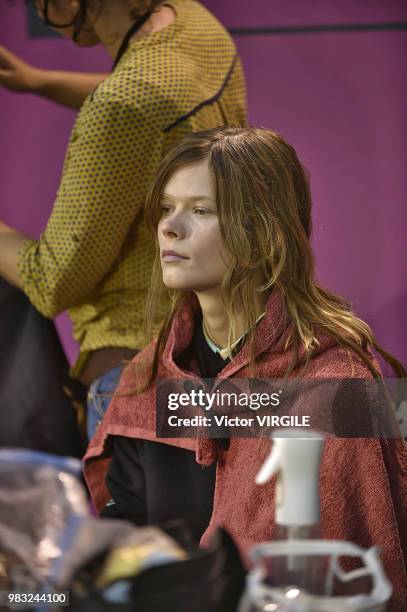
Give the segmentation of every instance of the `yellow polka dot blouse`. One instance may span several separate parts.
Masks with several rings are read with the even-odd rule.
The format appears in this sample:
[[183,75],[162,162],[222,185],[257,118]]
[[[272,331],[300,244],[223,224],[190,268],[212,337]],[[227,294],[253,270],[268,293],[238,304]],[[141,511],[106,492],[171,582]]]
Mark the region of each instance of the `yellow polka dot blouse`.
[[38,241],[30,240],[19,250],[18,267],[24,290],[35,307],[48,318],[67,309],[73,322],[74,336],[80,344],[80,355],[71,374],[78,376],[91,351],[106,346],[141,348],[145,345],[143,330],[144,307],[154,256],[154,246],[143,220],[143,205],[147,191],[165,149],[186,133],[223,125],[241,125],[246,123],[245,90],[243,72],[233,41],[223,27],[202,5],[192,0],[167,0],[177,14],[169,27],[133,41],[110,76],[85,100],[72,131],[65,159],[62,178],[53,210],[45,230]]

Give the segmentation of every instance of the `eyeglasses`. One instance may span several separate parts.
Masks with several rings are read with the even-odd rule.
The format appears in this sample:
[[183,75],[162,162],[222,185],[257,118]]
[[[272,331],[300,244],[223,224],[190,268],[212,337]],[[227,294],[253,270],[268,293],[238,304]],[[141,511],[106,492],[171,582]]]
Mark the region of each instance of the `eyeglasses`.
[[54,28],[59,28],[61,29],[70,27],[74,25],[77,18],[77,14],[74,17],[69,23],[65,24],[57,24],[49,19],[48,14],[49,0],[44,0],[44,6],[42,10],[42,14],[43,18],[45,24]]

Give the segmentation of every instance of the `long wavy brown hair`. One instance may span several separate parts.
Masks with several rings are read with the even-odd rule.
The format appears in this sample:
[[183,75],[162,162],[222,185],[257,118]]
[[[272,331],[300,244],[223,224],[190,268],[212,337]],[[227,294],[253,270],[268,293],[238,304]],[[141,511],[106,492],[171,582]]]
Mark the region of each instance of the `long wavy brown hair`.
[[[166,319],[158,329],[159,321],[154,317],[155,307],[169,291],[163,286],[157,238],[157,227],[161,212],[161,196],[170,177],[182,167],[207,159],[214,180],[221,235],[232,257],[232,262],[224,278],[222,292],[225,309],[229,316],[229,346],[235,341],[235,313],[242,313],[249,329],[254,330],[257,316],[254,297],[258,291],[268,295],[275,286],[281,293],[293,327],[285,348],[292,348],[294,356],[289,371],[296,367],[300,359],[306,364],[318,346],[318,331],[324,330],[334,337],[339,345],[356,352],[375,377],[380,376],[366,347],[373,347],[393,368],[397,376],[405,376],[405,370],[401,363],[378,344],[369,326],[354,314],[344,299],[320,287],[315,280],[314,258],[310,242],[311,230],[311,197],[307,175],[294,149],[282,136],[268,129],[228,127],[220,127],[211,130],[187,135],[170,151],[162,161],[146,202],[146,221],[157,242],[157,252],[146,309],[149,331],[158,337],[148,384],[153,382],[157,374],[158,364],[166,343],[173,318],[183,299],[182,292],[169,290],[171,301]],[[256,361],[253,330],[249,335],[252,372]]]

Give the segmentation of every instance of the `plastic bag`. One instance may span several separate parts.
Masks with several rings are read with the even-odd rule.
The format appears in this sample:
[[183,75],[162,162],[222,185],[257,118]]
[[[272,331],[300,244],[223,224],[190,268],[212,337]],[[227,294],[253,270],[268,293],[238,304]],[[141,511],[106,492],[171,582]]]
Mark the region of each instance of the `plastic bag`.
[[52,568],[55,561],[62,558],[70,542],[69,533],[80,517],[89,515],[88,503],[84,489],[78,479],[81,469],[80,461],[70,458],[64,458],[40,452],[17,449],[0,449],[0,549],[2,570],[0,574],[0,590],[37,591],[49,583]]

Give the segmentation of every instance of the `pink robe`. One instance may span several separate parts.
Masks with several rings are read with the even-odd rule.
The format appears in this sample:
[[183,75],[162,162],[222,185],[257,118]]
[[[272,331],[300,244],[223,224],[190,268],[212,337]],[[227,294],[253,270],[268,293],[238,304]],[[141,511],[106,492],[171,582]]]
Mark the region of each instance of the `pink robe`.
[[[111,455],[109,436],[118,435],[155,441],[194,450],[198,464],[209,465],[217,460],[216,478],[212,516],[200,544],[206,545],[216,527],[222,525],[233,535],[246,562],[249,567],[248,549],[256,543],[274,539],[274,495],[275,479],[262,486],[255,485],[254,477],[270,452],[270,440],[266,438],[231,438],[229,450],[219,449],[215,439],[157,438],[155,433],[156,421],[155,387],[137,395],[127,395],[128,390],[134,387],[135,375],[134,366],[142,364],[145,357],[153,354],[154,346],[150,344],[126,369],[103,421],[90,443],[84,459],[86,480],[96,507],[100,511],[111,497],[104,481]],[[326,440],[322,458],[320,478],[321,529],[323,538],[351,541],[366,548],[376,544],[382,547],[382,561],[394,590],[390,611],[405,612],[407,608],[407,447],[402,439],[352,438],[330,438]],[[283,348],[290,325],[280,295],[275,289],[267,303],[266,315],[258,325],[256,333],[256,352],[261,358],[257,378],[282,378],[292,355]],[[339,347],[333,338],[322,332],[319,336],[320,344],[305,374],[304,378],[371,378],[371,373],[356,354]],[[181,311],[174,320],[167,344],[159,366],[159,378],[197,379],[197,375],[180,369],[173,360],[190,345],[194,323],[195,297],[185,301]],[[218,379],[250,377],[248,351],[244,347],[220,373]]]

